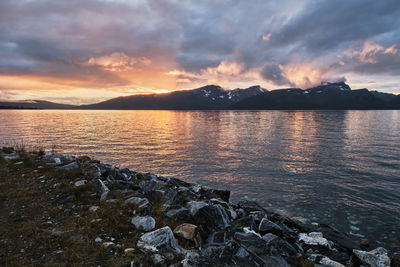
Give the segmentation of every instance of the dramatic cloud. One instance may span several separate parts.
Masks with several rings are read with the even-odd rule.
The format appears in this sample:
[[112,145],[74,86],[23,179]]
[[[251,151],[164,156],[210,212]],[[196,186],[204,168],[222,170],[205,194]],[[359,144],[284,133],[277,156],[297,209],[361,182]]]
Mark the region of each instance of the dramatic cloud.
[[33,98],[59,99],[66,102],[91,102],[113,96],[147,92],[162,92],[214,83],[233,88],[259,84],[269,89],[288,87],[306,88],[327,80],[331,81],[344,78],[353,87],[366,86],[388,92],[400,93],[400,3],[396,0],[379,1],[373,0],[343,0],[331,1],[309,0],[302,1],[282,0],[278,3],[264,0],[179,1],[175,0],[55,0],[1,0],[0,8],[0,99]]

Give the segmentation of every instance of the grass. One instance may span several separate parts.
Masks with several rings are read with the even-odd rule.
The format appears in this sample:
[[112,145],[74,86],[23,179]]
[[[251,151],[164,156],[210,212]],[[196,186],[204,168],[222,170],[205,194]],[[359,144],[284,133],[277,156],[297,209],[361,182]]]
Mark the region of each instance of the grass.
[[[149,256],[137,249],[133,253],[127,254],[123,253],[126,248],[135,248],[142,232],[136,230],[131,222],[136,205],[124,205],[119,202],[100,202],[98,193],[94,189],[95,185],[90,182],[80,187],[74,187],[74,181],[84,179],[90,180],[82,170],[68,171],[34,160],[45,152],[39,149],[34,152],[26,152],[26,147],[19,147],[18,152],[20,159],[6,160],[0,156],[0,266],[122,266],[131,262],[140,262],[147,266],[152,266]],[[151,215],[156,219],[156,229],[168,225],[173,230],[179,223],[166,217],[162,209],[162,201],[158,199],[149,199],[154,209]],[[72,195],[74,199],[62,205],[57,205],[54,200],[65,195]],[[113,241],[118,246],[110,247],[104,247],[102,242],[94,242],[97,237],[101,238],[103,242]],[[167,264],[174,263],[181,259],[181,255],[167,262]],[[181,245],[186,248],[190,248],[191,244],[182,240]],[[100,206],[98,210],[94,212],[89,211],[90,206]]]
[[[85,178],[82,171],[61,171],[52,166],[38,166],[34,158],[43,153],[39,151],[32,153],[27,153],[25,149],[19,148],[20,159],[6,161],[0,156],[0,185],[2,189],[0,193],[0,266],[9,266],[118,266],[138,260],[144,256],[139,251],[133,255],[124,255],[124,249],[135,246],[141,233],[137,232],[130,223],[132,215],[132,210],[117,203],[100,203],[99,198],[93,193],[91,183],[76,189],[72,182],[76,180]],[[52,200],[63,194],[73,194],[74,200],[62,206],[53,205]],[[102,243],[93,242],[97,236],[105,241],[118,240],[119,247],[104,248]],[[89,212],[88,208],[94,205],[101,206],[97,212]]]

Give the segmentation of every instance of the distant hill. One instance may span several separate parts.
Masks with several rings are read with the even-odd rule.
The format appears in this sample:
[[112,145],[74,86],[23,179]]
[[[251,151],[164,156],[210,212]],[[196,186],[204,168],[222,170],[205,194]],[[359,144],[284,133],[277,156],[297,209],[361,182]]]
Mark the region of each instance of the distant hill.
[[312,88],[305,90],[294,88],[276,90],[265,92],[255,97],[250,97],[236,103],[229,107],[229,109],[252,110],[286,110],[329,109],[400,109],[400,97],[392,94],[382,93],[365,89],[352,90],[348,85],[343,82],[337,83],[328,83]]
[[171,93],[156,94],[134,95],[122,97],[118,97],[94,104],[78,106],[54,103],[48,101],[32,100],[9,102],[0,102],[0,108],[52,109],[100,109],[131,110],[243,110],[288,110],[331,109],[400,109],[400,95],[396,95],[363,89],[352,90],[346,83],[342,82],[336,83],[325,83],[319,86],[304,90],[299,88],[278,89],[269,91],[258,86],[250,87],[246,89],[241,89],[227,90],[215,85],[208,85],[197,89],[169,92]]
[[255,86],[245,89],[226,90],[217,85],[209,85],[197,89],[180,91],[175,91],[170,93],[158,94],[136,95],[115,98],[102,102],[94,104],[80,106],[81,109],[120,109],[171,110],[218,110],[225,109],[234,104],[244,99],[266,92],[267,91],[259,86]]
[[77,106],[65,104],[61,104],[48,101],[38,100],[24,100],[22,101],[17,101],[11,102],[13,101],[7,102],[0,102],[0,108],[21,109],[72,109],[77,107]]

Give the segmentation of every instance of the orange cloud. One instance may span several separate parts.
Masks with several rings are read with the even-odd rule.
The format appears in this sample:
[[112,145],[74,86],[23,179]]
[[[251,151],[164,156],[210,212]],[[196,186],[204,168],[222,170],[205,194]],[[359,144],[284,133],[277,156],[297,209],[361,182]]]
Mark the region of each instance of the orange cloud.
[[324,72],[319,68],[311,64],[287,64],[289,65],[280,66],[283,72],[285,77],[293,84],[298,87],[302,88],[306,88],[314,86],[320,84],[323,79]]
[[98,57],[92,57],[88,60],[87,65],[92,66],[97,66],[109,71],[118,71],[116,72],[132,70],[134,67],[147,66],[151,64],[151,60],[145,57],[140,57],[136,58],[134,57],[130,57],[124,53],[115,52],[111,54]]

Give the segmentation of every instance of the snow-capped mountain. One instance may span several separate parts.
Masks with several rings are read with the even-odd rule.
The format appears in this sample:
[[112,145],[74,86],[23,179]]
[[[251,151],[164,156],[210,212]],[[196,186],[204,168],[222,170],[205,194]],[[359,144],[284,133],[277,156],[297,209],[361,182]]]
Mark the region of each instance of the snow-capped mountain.
[[95,104],[82,106],[80,108],[89,109],[144,109],[195,110],[216,110],[225,109],[234,104],[246,98],[254,96],[267,91],[259,86],[255,86],[244,89],[227,90],[215,85],[209,85],[197,89],[189,90],[177,91],[169,93],[159,94],[139,95],[135,95],[124,97],[119,97]]

